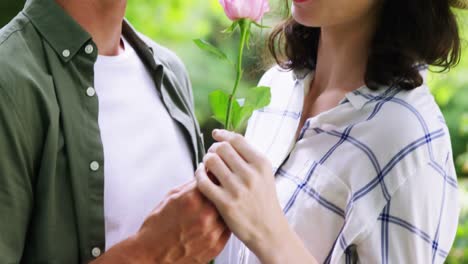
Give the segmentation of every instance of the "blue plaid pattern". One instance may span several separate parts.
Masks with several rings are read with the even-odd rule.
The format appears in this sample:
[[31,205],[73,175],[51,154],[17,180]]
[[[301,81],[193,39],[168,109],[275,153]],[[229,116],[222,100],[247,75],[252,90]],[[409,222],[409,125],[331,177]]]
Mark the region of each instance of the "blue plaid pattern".
[[[306,71],[286,72],[274,67],[265,74],[259,84],[272,87],[272,103],[267,107],[255,112],[250,120],[246,135],[248,140],[270,158],[276,174],[278,198],[291,226],[303,240],[305,245],[319,262],[326,263],[443,263],[452,245],[457,228],[459,209],[457,183],[451,152],[450,137],[443,117],[427,87],[423,86],[411,91],[404,91],[395,87],[383,87],[375,92],[364,86],[347,94],[336,107],[307,120],[300,132],[298,140],[294,138],[300,120],[304,97],[314,74]],[[218,259],[218,264],[259,263],[258,259],[233,236]]]

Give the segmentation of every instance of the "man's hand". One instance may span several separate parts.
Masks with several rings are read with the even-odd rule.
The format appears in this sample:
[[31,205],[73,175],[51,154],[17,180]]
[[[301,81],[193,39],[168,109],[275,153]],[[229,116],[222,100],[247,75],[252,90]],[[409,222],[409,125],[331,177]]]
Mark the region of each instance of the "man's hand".
[[178,264],[193,263],[207,263],[221,252],[230,236],[230,232],[218,214],[214,206],[198,191],[195,180],[171,191],[146,220],[136,235],[118,244],[96,260],[93,264],[108,263],[139,263],[143,264],[150,263],[174,263]]

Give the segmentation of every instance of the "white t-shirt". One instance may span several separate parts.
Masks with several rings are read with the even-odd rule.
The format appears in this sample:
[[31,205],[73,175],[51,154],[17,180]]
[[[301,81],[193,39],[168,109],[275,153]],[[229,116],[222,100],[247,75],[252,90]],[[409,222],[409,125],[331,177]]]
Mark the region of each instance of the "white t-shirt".
[[[269,106],[254,113],[249,122],[246,138],[271,160],[275,172],[278,198],[290,225],[319,263],[343,264],[348,263],[443,263],[454,241],[460,207],[458,199],[457,182],[450,140],[449,132],[441,112],[426,85],[410,91],[394,88],[383,87],[378,91],[374,91],[365,86],[346,94],[338,106],[308,119],[302,128],[299,140],[294,139],[300,120],[304,100],[314,76],[314,72],[287,72],[275,67],[266,73],[259,84],[271,87],[272,99]],[[228,264],[260,264],[259,259],[233,236],[225,249],[217,259],[217,263]]]
[[173,188],[193,179],[194,172],[191,152],[180,128],[168,113],[161,99],[150,74],[134,50],[128,43],[125,42],[125,52],[117,56],[99,56],[94,67],[95,73],[95,85],[96,93],[99,99],[99,122],[104,149],[104,172],[105,180],[104,201],[106,249],[136,233],[145,219],[168,192]]

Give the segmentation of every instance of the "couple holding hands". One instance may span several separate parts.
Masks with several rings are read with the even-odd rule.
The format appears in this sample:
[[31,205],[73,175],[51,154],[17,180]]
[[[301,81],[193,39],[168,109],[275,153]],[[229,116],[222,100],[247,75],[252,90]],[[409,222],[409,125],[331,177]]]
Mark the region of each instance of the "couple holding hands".
[[[446,70],[455,66],[460,59],[461,41],[453,8],[467,8],[467,2],[452,0],[328,0],[296,0],[289,6],[292,13],[271,32],[268,47],[277,64],[265,73],[259,85],[271,87],[271,104],[253,113],[245,137],[225,130],[215,130],[212,136],[217,142],[205,152],[201,133],[195,117],[191,85],[183,64],[172,52],[139,33],[124,18],[126,0],[28,0],[24,8],[0,33],[0,263],[206,263],[215,258],[217,263],[443,263],[454,241],[459,213],[457,184],[448,129],[423,77],[429,65]],[[220,2],[231,15],[256,5],[260,13],[268,10],[267,1],[225,0]]]

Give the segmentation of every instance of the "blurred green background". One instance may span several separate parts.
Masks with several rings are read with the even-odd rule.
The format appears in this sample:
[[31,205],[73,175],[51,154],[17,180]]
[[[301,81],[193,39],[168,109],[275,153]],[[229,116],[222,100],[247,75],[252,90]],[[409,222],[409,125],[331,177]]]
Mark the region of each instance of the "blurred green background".
[[[232,66],[223,63],[199,50],[191,41],[196,38],[203,38],[220,47],[232,58],[234,58],[237,46],[237,39],[220,33],[231,24],[225,17],[217,0],[128,0],[127,19],[140,31],[176,52],[186,64],[192,79],[196,105],[196,112],[201,125],[206,135],[210,135],[210,130],[218,125],[210,116],[208,104],[208,94],[213,90],[222,88],[230,91],[235,75]],[[464,54],[459,66],[448,73],[439,74],[430,72],[428,81],[434,95],[444,114],[451,133],[452,143],[462,197],[463,209],[456,241],[447,263],[468,263],[468,108],[468,43],[468,11],[457,11],[464,41]],[[245,77],[240,89],[254,86],[265,69],[264,53],[265,39],[269,30],[255,32],[253,36],[254,41],[247,53]],[[24,0],[0,0],[0,27],[7,23],[11,18],[17,14],[24,4]],[[265,19],[265,25],[272,25],[281,18],[278,3],[273,3],[273,11]],[[205,137],[206,142],[211,142],[211,138]]]

